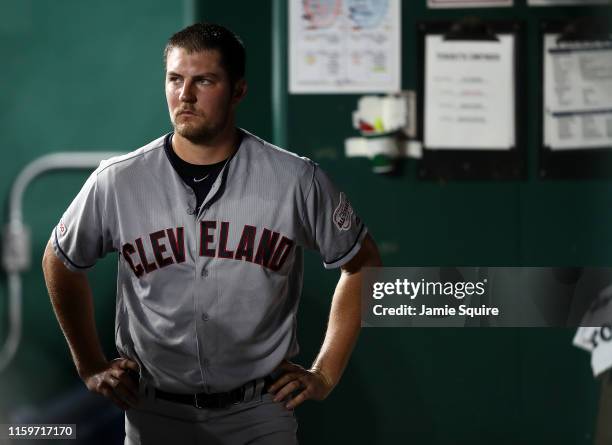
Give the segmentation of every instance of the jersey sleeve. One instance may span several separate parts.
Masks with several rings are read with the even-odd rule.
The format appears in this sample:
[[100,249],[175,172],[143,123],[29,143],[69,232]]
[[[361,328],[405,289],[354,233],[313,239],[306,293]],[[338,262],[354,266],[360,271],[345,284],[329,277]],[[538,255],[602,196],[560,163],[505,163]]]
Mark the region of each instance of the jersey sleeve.
[[339,191],[329,177],[318,165],[313,163],[314,172],[305,199],[303,220],[306,239],[306,246],[317,250],[322,257],[324,267],[328,269],[340,267],[352,259],[360,249],[361,243],[367,232],[367,228],[353,209],[345,193]]
[[63,214],[59,222],[51,234],[51,240],[55,253],[71,271],[83,271],[93,266],[97,260],[113,249],[113,245],[108,228],[105,226],[104,207],[104,197],[98,182],[98,168],[89,177],[77,195]]

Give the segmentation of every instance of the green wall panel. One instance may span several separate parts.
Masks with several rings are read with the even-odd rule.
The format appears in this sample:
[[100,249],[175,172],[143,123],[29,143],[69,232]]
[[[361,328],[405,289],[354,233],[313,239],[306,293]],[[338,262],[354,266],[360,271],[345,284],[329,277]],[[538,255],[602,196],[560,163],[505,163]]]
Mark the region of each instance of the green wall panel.
[[[325,403],[309,402],[299,409],[300,437],[304,443],[527,444],[545,443],[590,444],[597,404],[597,385],[591,376],[587,355],[571,346],[572,329],[443,329],[364,329],[343,381]],[[520,0],[514,8],[472,9],[468,13],[495,20],[521,20],[525,22],[525,43],[522,47],[526,68],[525,112],[517,123],[526,133],[529,177],[526,181],[418,182],[414,160],[402,161],[400,177],[383,177],[372,174],[367,159],[345,159],[343,152],[344,139],[357,133],[351,128],[351,114],[356,106],[358,95],[289,95],[287,99],[288,148],[321,164],[348,195],[379,244],[386,266],[434,265],[609,265],[611,256],[606,247],[611,219],[607,181],[545,182],[537,180],[538,118],[540,87],[538,36],[539,18],[563,18],[596,13],[604,8],[529,8]],[[308,365],[318,350],[322,338],[332,292],[339,273],[323,270],[317,253],[307,253],[306,278],[299,317],[300,363]],[[424,1],[402,1],[402,77],[404,89],[415,89],[420,61],[416,60],[416,22],[426,20],[446,20],[462,17],[466,11],[426,9]],[[271,30],[264,35],[254,19],[246,23],[236,17],[236,9],[221,3],[202,1],[202,16],[237,28],[246,42],[257,51],[270,46]],[[252,78],[267,82],[261,85],[251,82],[250,99],[263,105],[269,102],[267,66],[257,66]],[[272,9],[259,2],[240,12],[266,23]],[[244,115],[246,128],[267,131],[267,127]]]

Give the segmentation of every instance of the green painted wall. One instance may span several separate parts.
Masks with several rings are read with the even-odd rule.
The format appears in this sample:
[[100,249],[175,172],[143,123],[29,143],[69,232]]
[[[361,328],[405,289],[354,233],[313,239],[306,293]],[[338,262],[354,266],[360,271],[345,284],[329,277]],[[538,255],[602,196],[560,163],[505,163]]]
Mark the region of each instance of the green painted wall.
[[[598,388],[590,374],[588,356],[569,345],[574,331],[562,329],[365,329],[344,378],[327,402],[310,402],[298,409],[301,443],[472,444],[591,443]],[[606,181],[544,182],[536,179],[538,98],[540,90],[536,42],[539,18],[569,17],[606,10],[602,8],[529,8],[520,0],[514,8],[469,11],[487,18],[518,19],[526,21],[527,111],[519,123],[527,133],[530,178],[521,182],[424,183],[416,180],[414,161],[404,161],[404,176],[389,178],[372,175],[368,160],[343,158],[343,140],[352,135],[351,118],[357,95],[288,96],[288,148],[319,162],[348,194],[378,243],[386,265],[610,265],[610,183]],[[0,195],[6,204],[11,181],[28,162],[45,153],[68,150],[132,150],[169,129],[163,93],[161,51],[168,36],[183,25],[183,4],[169,1],[107,2],[23,0],[0,3],[0,46],[6,62],[0,72],[0,139],[5,152],[0,178]],[[46,295],[39,263],[49,232],[86,177],[85,173],[53,173],[37,180],[27,192],[24,217],[32,230],[33,269],[24,275],[24,340],[15,362],[0,377],[0,415],[18,405],[39,403],[62,392],[78,380]],[[201,0],[198,4],[198,17],[227,25],[243,37],[247,47],[249,94],[239,113],[239,124],[267,139],[272,139],[272,83],[271,2],[216,2]],[[318,256],[310,252],[306,259],[306,280],[299,320],[302,365],[309,365],[322,339],[331,294],[339,272],[323,270]],[[420,1],[403,1],[403,87],[414,88],[419,67],[416,57],[415,21],[460,17],[460,11],[430,11]],[[115,256],[110,256],[92,271],[99,331],[108,354],[113,354],[114,280]],[[0,332],[6,332],[6,279],[0,275]]]
[[[0,46],[4,61],[0,70],[0,139],[3,152],[0,179],[0,195],[3,202],[3,222],[7,221],[7,205],[10,185],[26,164],[45,154],[60,151],[129,151],[141,146],[169,129],[163,86],[162,48],[169,36],[182,25],[183,13],[180,3],[157,0],[142,2],[124,2],[116,0],[101,2],[34,0],[0,1]],[[4,419],[7,412],[25,404],[37,405],[61,393],[78,382],[67,347],[49,303],[40,266],[44,248],[52,230],[62,213],[83,184],[89,172],[58,172],[44,175],[34,182],[25,195],[24,218],[32,233],[32,269],[23,275],[23,339],[15,360],[0,376],[0,418]],[[91,273],[99,332],[107,354],[114,357],[114,316],[115,286],[116,254],[103,260]],[[6,333],[6,275],[0,275],[0,333],[3,341]]]

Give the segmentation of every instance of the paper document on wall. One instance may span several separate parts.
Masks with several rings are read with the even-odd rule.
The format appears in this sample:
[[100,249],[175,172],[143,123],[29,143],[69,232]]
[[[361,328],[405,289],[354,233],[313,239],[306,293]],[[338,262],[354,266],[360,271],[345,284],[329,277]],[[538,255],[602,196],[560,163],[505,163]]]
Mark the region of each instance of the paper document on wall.
[[291,93],[352,93],[375,92],[398,92],[401,87],[400,63],[401,21],[400,0],[291,0],[289,4],[289,40],[290,62],[289,73]]
[[552,149],[612,148],[612,41],[592,42],[557,42],[560,34],[546,34],[544,40],[544,144]]
[[431,35],[426,37],[425,95],[424,112],[424,142],[427,149],[460,149],[505,150],[511,149],[515,144],[515,87],[514,64],[514,35],[499,34],[499,41],[445,41],[442,35]]
[[508,7],[513,5],[513,0],[428,0],[428,8],[455,8],[478,7]]
[[593,301],[590,308],[585,314],[581,322],[581,326],[577,331],[573,340],[574,345],[591,353],[591,363],[594,376],[597,376],[612,368],[612,285],[603,289],[597,299]]
[[597,4],[609,4],[611,0],[528,0],[528,6],[565,6],[572,5],[581,6]]

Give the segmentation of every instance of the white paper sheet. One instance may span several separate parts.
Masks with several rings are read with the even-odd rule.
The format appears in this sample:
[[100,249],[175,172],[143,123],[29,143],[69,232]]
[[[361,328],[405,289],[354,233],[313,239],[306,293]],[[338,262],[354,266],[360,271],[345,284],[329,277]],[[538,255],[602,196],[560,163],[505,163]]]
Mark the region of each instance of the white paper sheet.
[[551,6],[574,5],[579,6],[597,4],[609,4],[611,0],[528,0],[528,6]]
[[428,0],[428,8],[454,8],[477,7],[507,7],[513,5],[513,0]]
[[290,43],[290,93],[343,93],[396,92],[401,89],[400,58],[401,14],[399,0],[291,0],[289,5]]
[[500,34],[498,42],[490,41],[444,41],[442,35],[431,35],[426,37],[426,49],[424,123],[425,128],[424,144],[427,149],[473,149],[508,150],[515,146],[515,90],[514,67],[514,35]]
[[573,340],[574,345],[591,353],[591,363],[594,376],[598,376],[612,367],[612,286],[609,286],[600,292],[600,296],[593,302],[581,321],[581,327],[578,328]]
[[544,42],[544,144],[552,149],[583,149],[612,147],[612,42],[557,43],[558,34],[545,34]]

